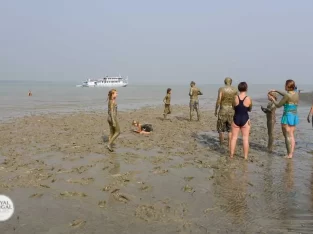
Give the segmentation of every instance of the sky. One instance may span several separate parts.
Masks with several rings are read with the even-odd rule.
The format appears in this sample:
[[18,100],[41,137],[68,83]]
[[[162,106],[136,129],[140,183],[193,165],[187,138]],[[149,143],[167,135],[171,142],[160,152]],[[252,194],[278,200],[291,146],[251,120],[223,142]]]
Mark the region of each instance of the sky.
[[181,84],[192,80],[205,84],[221,84],[226,76],[231,76],[236,82],[243,81],[255,84],[281,84],[287,79],[294,79],[297,84],[313,84],[313,0],[307,0],[261,0],[257,1],[245,0],[198,1],[172,0],[145,1],[133,0],[129,1],[83,0],[55,0],[51,1],[33,0],[0,0],[0,80],[72,81],[78,83],[87,78],[100,78],[106,75],[116,75],[129,76],[129,83],[174,83]]

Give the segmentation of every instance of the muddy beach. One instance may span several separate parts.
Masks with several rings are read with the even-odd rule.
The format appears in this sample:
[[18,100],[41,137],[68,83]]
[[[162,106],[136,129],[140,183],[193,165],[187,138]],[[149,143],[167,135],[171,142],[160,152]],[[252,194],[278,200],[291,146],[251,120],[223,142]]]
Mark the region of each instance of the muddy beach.
[[[4,234],[15,233],[29,234],[34,233],[241,233],[313,233],[313,182],[312,163],[309,157],[312,153],[312,149],[301,147],[293,160],[282,159],[285,154],[284,143],[279,124],[276,125],[276,147],[273,154],[266,153],[267,133],[265,116],[258,111],[252,112],[251,148],[248,161],[244,161],[241,142],[239,142],[234,160],[228,160],[227,143],[220,149],[216,130],[216,118],[211,110],[202,110],[202,118],[200,122],[187,120],[188,114],[188,106],[173,106],[173,113],[168,120],[162,120],[163,107],[150,107],[128,112],[119,112],[119,121],[122,132],[115,145],[115,152],[111,153],[105,148],[109,131],[105,112],[78,113],[63,115],[45,115],[24,117],[0,124],[0,193],[10,196],[15,206],[15,212],[11,219],[0,224],[0,232]],[[154,131],[149,137],[131,132],[131,120],[153,124]]]

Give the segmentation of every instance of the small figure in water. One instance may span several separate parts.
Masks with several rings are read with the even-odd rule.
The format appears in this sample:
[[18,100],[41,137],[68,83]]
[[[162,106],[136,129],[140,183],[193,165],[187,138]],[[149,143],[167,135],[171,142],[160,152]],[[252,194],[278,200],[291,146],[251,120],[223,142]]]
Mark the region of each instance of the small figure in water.
[[[286,158],[290,159],[293,157],[295,146],[295,139],[294,134],[296,127],[297,124],[298,126],[299,120],[297,109],[299,100],[299,96],[298,92],[295,92],[295,82],[292,80],[287,80],[285,84],[285,88],[286,92],[282,92],[275,90],[270,91],[268,96],[274,103],[277,108],[284,106],[284,111],[281,120],[282,130],[285,140],[286,147],[287,151],[287,155]],[[275,92],[283,96],[283,97],[280,102],[276,101],[274,97],[270,95]]]
[[231,130],[231,125],[233,121],[234,111],[232,104],[238,92],[236,88],[232,86],[231,87],[232,81],[231,77],[226,77],[224,81],[225,86],[220,88],[219,87],[215,110],[215,116],[218,117],[217,124],[217,130],[219,134],[220,145],[222,145],[223,139],[224,141],[224,137],[223,133],[228,131],[228,144],[230,148]]
[[312,120],[311,118],[312,124],[312,128],[313,126],[313,103],[311,107],[308,115],[307,118],[308,123],[310,123],[310,114],[312,118]]
[[[276,121],[276,116],[275,111],[276,113],[276,107],[273,101],[268,97],[269,101],[270,101],[265,109],[262,105],[261,108],[261,110],[266,114],[267,120],[268,138],[268,151],[271,152],[273,151],[274,133],[274,128]],[[277,96],[276,93],[272,93],[271,95],[275,100],[275,101],[277,100]]]
[[170,104],[171,100],[171,88],[168,88],[167,91],[167,93],[163,100],[165,106],[164,107],[164,112],[163,114],[165,120],[167,116],[169,114],[171,114],[171,108]]
[[120,129],[117,118],[117,106],[116,99],[118,94],[116,89],[111,89],[108,94],[108,100],[107,98],[108,104],[108,118],[107,120],[109,124],[110,130],[109,141],[107,147],[111,152],[113,152],[112,145],[113,143],[120,134]]
[[140,124],[139,121],[135,121],[135,119],[132,123],[132,125],[136,127],[138,129],[133,131],[141,134],[150,134],[153,130],[153,128],[151,124]]
[[192,119],[192,115],[193,111],[196,111],[197,113],[197,118],[199,122],[200,120],[199,102],[198,96],[201,95],[203,95],[199,88],[196,87],[194,82],[193,80],[190,84],[190,89],[189,93],[190,99],[190,122]]
[[31,90],[29,90],[28,95],[28,96],[32,96],[32,94]]

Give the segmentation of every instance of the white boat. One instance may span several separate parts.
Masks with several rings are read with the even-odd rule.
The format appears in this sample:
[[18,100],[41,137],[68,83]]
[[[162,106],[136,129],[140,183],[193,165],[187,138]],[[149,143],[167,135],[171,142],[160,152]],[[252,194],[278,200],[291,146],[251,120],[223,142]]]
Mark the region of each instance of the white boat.
[[128,77],[124,78],[119,75],[115,77],[107,76],[101,79],[88,79],[85,81],[84,81],[82,85],[76,85],[76,87],[126,87],[128,84]]

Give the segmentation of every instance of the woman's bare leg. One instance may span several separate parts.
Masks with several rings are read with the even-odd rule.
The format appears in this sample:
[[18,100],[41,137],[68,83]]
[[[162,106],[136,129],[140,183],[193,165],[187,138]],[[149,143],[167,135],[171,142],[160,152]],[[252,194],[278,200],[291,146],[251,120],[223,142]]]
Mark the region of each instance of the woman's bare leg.
[[232,128],[231,132],[232,132],[231,136],[230,145],[230,157],[233,158],[235,151],[237,141],[238,137],[238,136],[240,129],[238,126],[233,123],[232,124]]
[[241,129],[243,139],[243,143],[244,157],[246,159],[248,158],[249,146],[249,142],[250,126],[251,128],[250,124],[250,120],[248,120],[248,121]]
[[290,158],[292,158],[292,146],[291,139],[292,141],[291,136],[291,131],[289,126],[285,124],[282,124],[282,131],[285,139],[285,143],[287,151],[287,156],[285,157]]
[[295,139],[294,135],[295,129],[297,127],[293,126],[289,126],[290,130],[291,145],[291,158],[292,158],[294,153],[295,147]]

